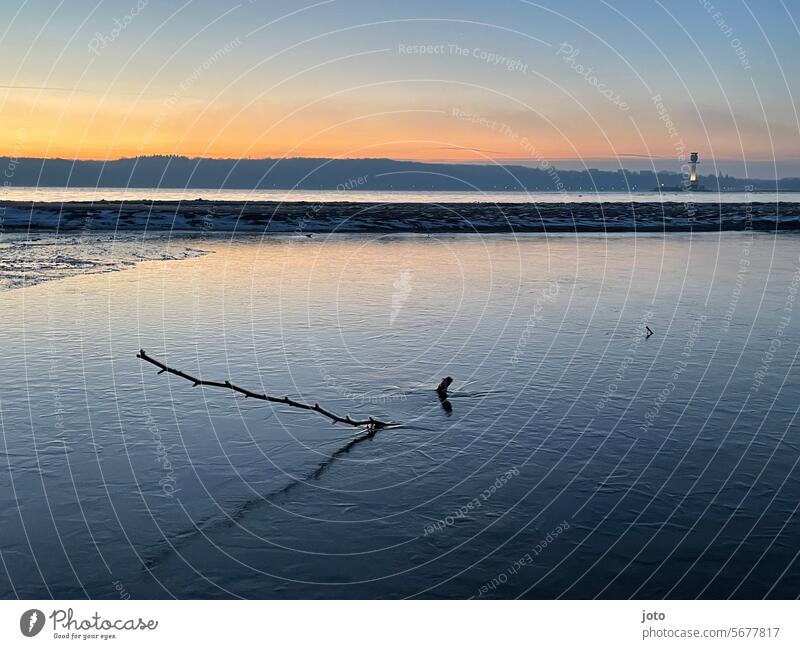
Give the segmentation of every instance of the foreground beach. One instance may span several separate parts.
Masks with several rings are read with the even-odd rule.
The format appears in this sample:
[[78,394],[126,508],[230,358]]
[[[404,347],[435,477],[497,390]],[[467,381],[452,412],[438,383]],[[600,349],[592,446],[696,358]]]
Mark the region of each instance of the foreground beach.
[[571,203],[366,203],[328,202],[246,202],[192,200],[188,201],[163,201],[34,203],[14,201],[0,202],[0,215],[4,229],[11,231],[116,231],[125,230],[245,232],[258,233],[438,233],[589,232],[656,232],[762,230],[800,230],[800,203],[675,203],[671,202]]

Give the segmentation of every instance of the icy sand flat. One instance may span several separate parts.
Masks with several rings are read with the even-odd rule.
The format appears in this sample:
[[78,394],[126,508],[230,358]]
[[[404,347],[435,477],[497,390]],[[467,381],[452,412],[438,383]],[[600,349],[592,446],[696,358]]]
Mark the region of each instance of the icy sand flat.
[[86,236],[64,235],[33,235],[11,234],[0,241],[0,291],[35,285],[43,282],[75,276],[123,270],[143,261],[184,259],[204,254],[202,250],[187,247],[162,235],[149,235],[146,241],[140,236],[130,234],[120,235],[103,233]]
[[659,202],[637,203],[441,203],[241,202],[192,200],[188,201],[70,202],[60,203],[0,202],[0,219],[5,230],[46,231],[175,231],[239,231],[255,233],[325,233],[404,232],[408,233],[479,232],[581,232],[763,230],[800,230],[800,203],[665,203]]

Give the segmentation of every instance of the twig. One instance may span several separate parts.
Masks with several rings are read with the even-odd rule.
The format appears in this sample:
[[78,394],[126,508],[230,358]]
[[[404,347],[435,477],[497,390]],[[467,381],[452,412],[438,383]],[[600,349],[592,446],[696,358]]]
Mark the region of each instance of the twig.
[[441,405],[446,414],[450,416],[452,412],[452,405],[448,399],[448,390],[453,381],[452,377],[447,376],[441,381],[436,390]]
[[366,420],[354,420],[348,415],[343,417],[323,408],[317,403],[310,405],[295,401],[287,396],[281,397],[275,397],[262,393],[258,393],[235,385],[228,381],[221,382],[204,380],[193,376],[179,370],[169,367],[165,364],[147,355],[142,348],[136,356],[140,359],[146,361],[160,368],[159,374],[166,372],[180,377],[192,382],[194,387],[201,386],[227,388],[248,397],[286,405],[302,409],[314,411],[336,422],[348,424],[355,427],[366,426],[373,430],[388,426],[389,422],[380,421],[371,417]]
[[447,399],[448,395],[448,390],[453,381],[452,377],[447,376],[442,380],[436,389],[437,393],[441,399]]

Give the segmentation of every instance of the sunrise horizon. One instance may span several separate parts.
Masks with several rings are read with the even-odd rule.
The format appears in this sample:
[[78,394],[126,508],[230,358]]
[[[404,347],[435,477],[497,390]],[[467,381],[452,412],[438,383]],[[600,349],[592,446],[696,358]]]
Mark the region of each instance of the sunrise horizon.
[[176,9],[145,3],[122,16],[104,3],[84,13],[62,7],[47,15],[47,37],[26,40],[24,27],[42,23],[42,9],[21,5],[15,17],[16,30],[5,29],[6,71],[0,81],[0,150],[7,156],[101,161],[148,155],[179,155],[220,159],[303,157],[324,158],[386,158],[424,162],[616,159],[629,152],[651,159],[679,160],[691,150],[703,151],[705,160],[786,160],[798,158],[798,114],[781,80],[793,70],[779,55],[792,50],[793,23],[767,12],[757,18],[760,29],[770,29],[770,40],[745,37],[744,25],[753,18],[745,6],[729,5],[723,13],[693,3],[685,6],[717,26],[709,33],[704,22],[680,20],[681,15],[647,3],[622,10],[610,6],[599,12],[591,29],[551,8],[522,3],[492,9],[471,1],[459,7],[414,1],[390,11],[356,0],[359,20],[353,23],[332,0],[299,7],[283,2],[219,6],[203,0]]

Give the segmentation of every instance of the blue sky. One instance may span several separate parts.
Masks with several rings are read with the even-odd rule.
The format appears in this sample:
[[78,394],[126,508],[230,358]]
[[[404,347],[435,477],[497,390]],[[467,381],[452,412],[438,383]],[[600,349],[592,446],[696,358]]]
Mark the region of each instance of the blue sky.
[[225,156],[317,155],[480,160],[537,159],[613,160],[648,155],[673,165],[679,160],[678,140],[708,160],[777,161],[787,166],[800,157],[800,127],[795,107],[799,76],[800,8],[797,1],[732,1],[435,2],[369,2],[354,0],[323,2],[233,2],[198,0],[187,2],[124,1],[4,1],[7,23],[0,30],[0,53],[6,63],[0,76],[0,115],[6,125],[0,146],[3,152],[87,158],[152,153]]

